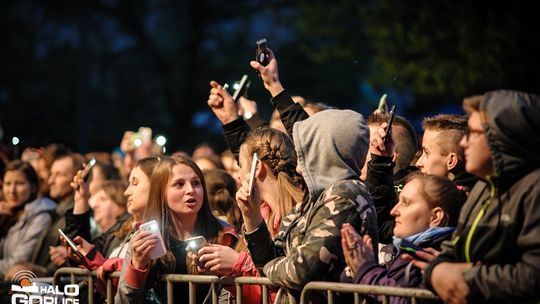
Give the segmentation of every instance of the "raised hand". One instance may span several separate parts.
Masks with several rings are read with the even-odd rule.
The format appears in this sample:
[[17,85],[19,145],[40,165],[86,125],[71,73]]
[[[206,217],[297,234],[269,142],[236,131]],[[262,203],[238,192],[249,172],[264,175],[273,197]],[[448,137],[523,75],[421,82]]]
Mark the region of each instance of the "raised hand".
[[278,64],[273,52],[268,48],[269,54],[269,63],[266,67],[262,65],[256,61],[251,61],[250,66],[254,69],[259,72],[263,81],[265,87],[273,97],[281,93],[284,89],[281,83],[280,84],[278,69]]
[[371,139],[370,143],[369,152],[372,154],[383,156],[392,157],[394,154],[394,140],[392,134],[389,141],[385,145],[383,140],[387,133],[388,124],[385,122],[380,125],[374,133]]
[[255,230],[261,223],[263,219],[260,209],[261,203],[260,194],[258,189],[256,185],[255,185],[253,193],[249,193],[249,174],[246,174],[246,177],[242,181],[241,187],[237,190],[236,197],[237,203],[242,213],[246,230],[249,232]]
[[354,274],[360,266],[367,262],[376,262],[372,246],[372,241],[370,237],[366,235],[362,238],[351,225],[347,223],[342,225],[341,234],[341,238],[342,248],[345,260],[351,271]]
[[209,97],[207,102],[209,106],[212,110],[216,116],[222,123],[222,124],[226,124],[235,120],[238,118],[238,108],[232,97],[220,84],[215,81],[211,81],[210,84],[211,88]]

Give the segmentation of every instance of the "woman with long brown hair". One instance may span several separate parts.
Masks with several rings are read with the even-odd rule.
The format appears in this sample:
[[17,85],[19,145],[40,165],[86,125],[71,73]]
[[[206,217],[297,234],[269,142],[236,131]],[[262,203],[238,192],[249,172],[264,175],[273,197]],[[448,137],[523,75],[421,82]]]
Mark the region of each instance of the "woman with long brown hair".
[[[163,159],[152,173],[149,199],[144,218],[145,223],[153,219],[159,223],[159,227],[166,250],[166,254],[161,258],[154,260],[150,260],[150,252],[158,245],[159,239],[156,235],[149,232],[137,231],[131,241],[123,268],[116,302],[127,303],[146,303],[156,301],[162,301],[166,300],[165,284],[159,281],[159,276],[166,273],[191,274],[197,273],[196,264],[188,258],[186,248],[188,244],[184,241],[195,236],[202,236],[210,243],[234,246],[237,239],[236,232],[231,227],[215,218],[211,211],[207,200],[203,174],[194,162],[186,157],[178,156]],[[174,289],[174,299],[180,302],[187,302],[188,292],[187,285],[183,284]],[[202,286],[197,289],[197,298],[200,302],[204,297],[208,289]]]

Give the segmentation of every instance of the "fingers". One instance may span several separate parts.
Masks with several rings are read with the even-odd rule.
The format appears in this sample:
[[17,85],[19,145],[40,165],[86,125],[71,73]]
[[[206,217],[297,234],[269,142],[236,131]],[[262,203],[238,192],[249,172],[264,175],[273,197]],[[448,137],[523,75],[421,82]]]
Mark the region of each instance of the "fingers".
[[428,248],[424,248],[424,252],[425,251],[436,257],[441,253],[441,252],[433,248],[429,247]]

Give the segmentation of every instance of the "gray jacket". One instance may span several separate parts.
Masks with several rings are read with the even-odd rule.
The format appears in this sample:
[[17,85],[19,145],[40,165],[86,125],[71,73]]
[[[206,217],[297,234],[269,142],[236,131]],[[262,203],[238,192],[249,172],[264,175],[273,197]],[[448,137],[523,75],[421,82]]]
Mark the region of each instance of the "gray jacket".
[[6,237],[0,240],[0,277],[4,276],[5,271],[17,262],[26,262],[30,260],[33,251],[39,237],[43,231],[47,229],[51,223],[51,216],[50,212],[55,209],[56,205],[53,201],[47,198],[41,197],[25,205],[23,216],[10,229]]

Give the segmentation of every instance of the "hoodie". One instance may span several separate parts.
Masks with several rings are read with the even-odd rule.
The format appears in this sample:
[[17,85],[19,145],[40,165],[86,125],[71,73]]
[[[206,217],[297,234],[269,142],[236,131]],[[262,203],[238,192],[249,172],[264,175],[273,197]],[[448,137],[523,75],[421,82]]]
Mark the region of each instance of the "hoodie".
[[475,265],[463,273],[470,290],[468,297],[469,302],[538,302],[540,298],[540,221],[540,155],[538,151],[540,144],[540,97],[536,95],[504,90],[486,93],[480,104],[480,111],[486,112],[487,118],[483,126],[492,157],[494,175],[482,178],[472,189],[467,201],[462,208],[459,221],[453,241],[445,246],[442,253],[426,270],[426,286],[430,288],[432,269],[441,262],[466,262]]
[[[305,120],[294,124],[293,137],[298,158],[298,162],[308,190],[303,202],[295,206],[292,212],[283,218],[279,231],[273,243],[263,222],[256,231],[245,234],[249,249],[255,263],[259,267],[264,266],[264,273],[273,282],[288,289],[296,297],[305,284],[311,281],[339,281],[339,275],[346,265],[341,246],[341,228],[343,223],[350,223],[363,235],[367,233],[371,236],[377,249],[377,225],[375,209],[366,187],[359,179],[360,171],[364,163],[369,141],[369,131],[362,115],[350,110],[324,110]],[[322,294],[314,293],[320,298]]]
[[37,242],[43,231],[47,229],[52,221],[50,213],[55,209],[56,204],[48,198],[40,197],[31,202],[27,203],[24,207],[24,211],[23,215],[10,229],[6,237],[0,240],[0,277],[3,277],[8,268],[14,264],[20,262],[26,262],[30,261],[31,255]]

